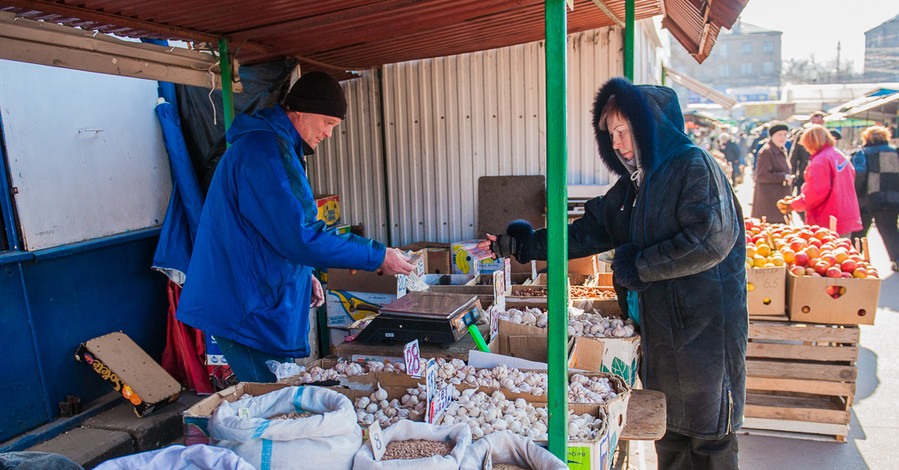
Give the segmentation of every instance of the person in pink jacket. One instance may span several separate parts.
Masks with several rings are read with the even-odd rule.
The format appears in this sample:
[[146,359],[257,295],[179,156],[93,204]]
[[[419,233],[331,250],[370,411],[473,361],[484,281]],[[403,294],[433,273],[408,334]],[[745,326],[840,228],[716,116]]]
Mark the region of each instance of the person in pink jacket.
[[806,212],[806,224],[830,228],[830,216],[836,217],[836,231],[842,237],[849,237],[852,232],[859,230],[862,225],[857,198],[854,185],[855,171],[851,161],[834,147],[835,141],[827,129],[820,125],[815,125],[806,130],[800,140],[801,144],[807,148],[811,155],[809,164],[804,173],[804,182],[801,188],[801,194],[792,198],[787,197],[777,202],[781,212],[787,213],[791,210]]

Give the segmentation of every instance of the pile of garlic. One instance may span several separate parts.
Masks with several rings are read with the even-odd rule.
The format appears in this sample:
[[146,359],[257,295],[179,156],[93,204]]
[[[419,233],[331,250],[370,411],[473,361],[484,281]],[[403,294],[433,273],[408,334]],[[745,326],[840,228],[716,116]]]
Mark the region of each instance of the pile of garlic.
[[[455,385],[463,384],[473,387],[482,387],[506,390],[513,393],[526,393],[540,396],[546,394],[548,379],[547,373],[540,372],[524,371],[501,364],[491,369],[477,369],[472,366],[465,365],[463,361],[456,359],[449,361],[437,358],[438,370],[438,383],[447,383]],[[616,393],[607,377],[590,377],[575,373],[571,378],[569,386],[569,401],[579,403],[604,403],[616,397]]]
[[377,420],[382,428],[390,425],[409,416],[411,410],[402,406],[399,400],[395,399],[387,401],[388,395],[386,391],[380,388],[367,397],[363,396],[354,401],[358,423],[362,426],[368,426]]
[[[576,307],[569,307],[569,318],[568,335],[596,338],[612,337],[619,338],[633,337],[635,330],[633,322],[630,318],[625,321],[618,318],[605,317],[600,314],[588,313]],[[546,311],[535,307],[523,307],[523,310],[518,308],[511,308],[504,312],[499,312],[499,319],[515,323],[533,326],[540,328],[546,328],[548,323],[548,315]]]
[[[490,395],[484,392],[478,392],[474,389],[465,389],[458,400],[449,406],[442,417],[441,424],[464,423],[470,425],[474,440],[496,431],[507,430],[534,440],[547,440],[548,413],[546,408],[533,406],[522,398],[509,401],[501,391],[495,391]],[[575,415],[569,409],[568,424],[569,439],[575,441],[595,439],[602,428],[602,420],[589,414]]]
[[370,361],[363,364],[352,362],[346,362],[340,361],[332,368],[326,369],[316,366],[308,368],[302,373],[296,376],[295,384],[300,384],[331,380],[336,380],[342,377],[348,377],[362,375],[371,372],[400,373],[405,373],[405,365],[401,363],[394,364],[390,362]]

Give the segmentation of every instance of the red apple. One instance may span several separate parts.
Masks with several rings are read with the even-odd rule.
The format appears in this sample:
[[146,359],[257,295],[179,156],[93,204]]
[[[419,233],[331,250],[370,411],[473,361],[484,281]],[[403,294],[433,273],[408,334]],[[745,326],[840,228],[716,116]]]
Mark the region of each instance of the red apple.
[[806,270],[804,267],[800,266],[792,266],[790,270],[791,273],[796,276],[802,276],[806,275]]
[[835,266],[831,266],[826,269],[825,273],[827,277],[838,278],[838,277],[842,277],[842,270],[839,268]]
[[833,266],[825,261],[819,260],[814,266],[816,272],[822,276],[826,274],[828,269],[832,267]]
[[842,261],[841,266],[842,271],[852,273],[856,270],[858,266],[856,261],[850,258]]
[[825,252],[820,256],[820,260],[829,263],[830,266],[834,266],[837,265],[837,258],[830,252]]
[[846,271],[842,272],[842,277],[845,278],[853,278],[853,274],[850,272],[844,272]]
[[800,251],[795,253],[794,259],[794,263],[799,266],[806,266],[808,263],[810,258],[808,254],[804,251]]

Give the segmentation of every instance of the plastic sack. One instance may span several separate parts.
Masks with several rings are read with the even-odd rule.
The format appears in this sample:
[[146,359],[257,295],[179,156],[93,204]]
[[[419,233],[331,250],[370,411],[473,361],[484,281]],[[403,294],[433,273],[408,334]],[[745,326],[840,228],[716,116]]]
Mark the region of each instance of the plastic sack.
[[515,434],[510,431],[502,431],[488,434],[471,445],[462,462],[460,470],[481,470],[489,452],[492,456],[492,465],[501,464],[514,465],[535,470],[568,470],[567,464],[546,449],[538,445],[526,437]]
[[95,467],[94,470],[255,470],[252,465],[229,449],[199,444],[190,446],[176,445],[108,460]]
[[375,461],[370,443],[361,446],[353,459],[353,470],[401,470],[405,469],[424,470],[457,470],[471,443],[472,437],[470,427],[465,424],[460,424],[439,426],[421,422],[415,422],[408,420],[401,420],[381,432],[385,445],[392,441],[401,441],[415,439],[438,441],[452,440],[455,444],[451,453],[445,456],[435,456],[420,459]]
[[[349,398],[337,392],[324,388],[312,386],[298,386],[285,388],[254,397],[246,397],[233,402],[222,403],[213,415],[208,424],[209,434],[217,446],[229,448],[260,470],[308,468],[315,469],[351,469],[354,456],[362,442],[362,435],[353,405]],[[292,419],[266,419],[280,414],[305,412],[318,413],[309,417]]]

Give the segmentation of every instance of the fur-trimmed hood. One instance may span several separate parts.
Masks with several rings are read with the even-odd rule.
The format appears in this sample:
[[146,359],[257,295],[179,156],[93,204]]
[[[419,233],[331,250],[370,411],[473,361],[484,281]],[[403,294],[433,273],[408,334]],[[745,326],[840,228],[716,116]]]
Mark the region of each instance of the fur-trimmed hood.
[[614,173],[620,176],[628,176],[628,171],[612,147],[612,140],[608,131],[600,129],[599,122],[603,107],[613,95],[631,125],[631,133],[637,153],[638,165],[647,177],[667,159],[679,155],[695,146],[684,132],[684,120],[676,94],[671,88],[652,85],[635,85],[625,78],[612,78],[597,93],[593,108],[593,125],[600,155],[605,165]]

